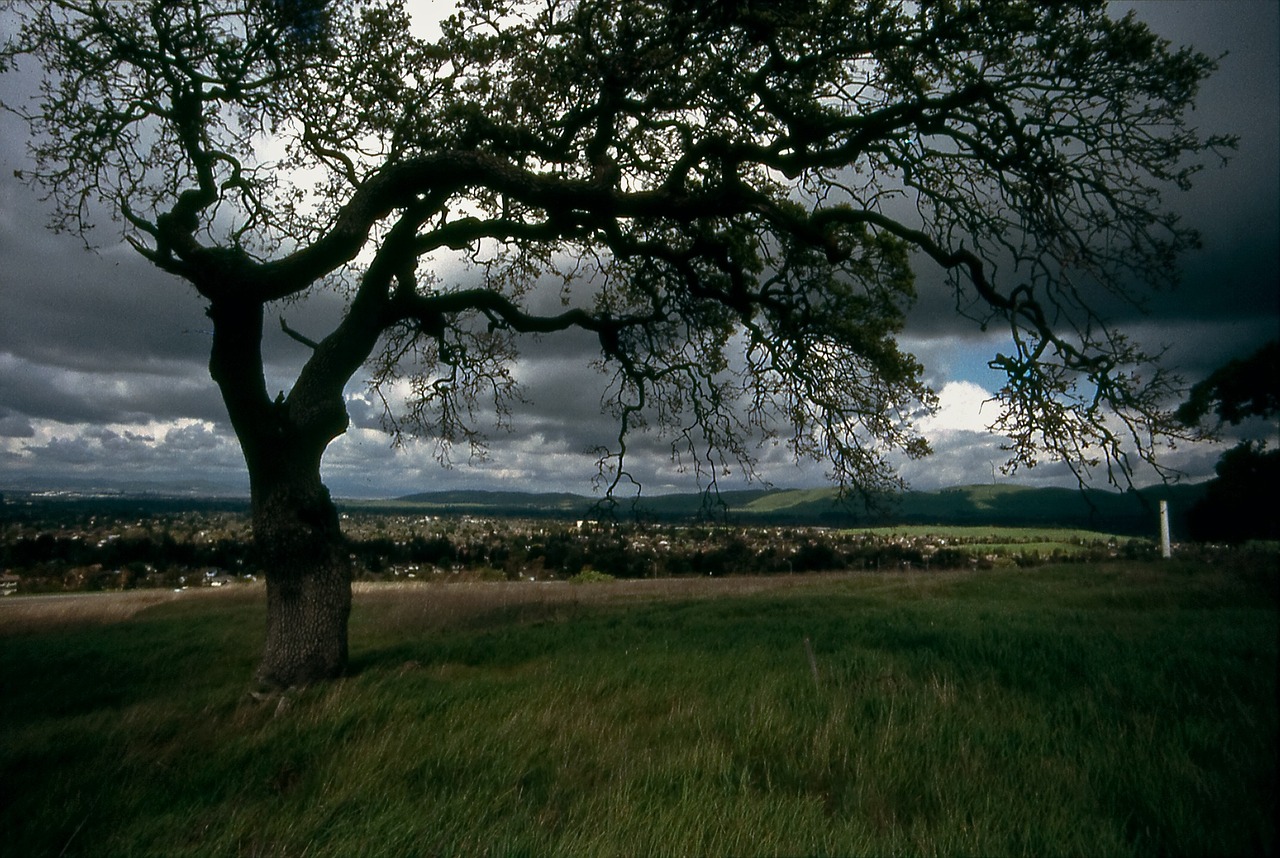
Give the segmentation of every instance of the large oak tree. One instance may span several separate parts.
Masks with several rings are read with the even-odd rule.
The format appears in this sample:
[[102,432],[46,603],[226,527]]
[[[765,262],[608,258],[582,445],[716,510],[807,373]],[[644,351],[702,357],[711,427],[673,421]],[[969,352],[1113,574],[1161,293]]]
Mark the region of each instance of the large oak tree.
[[[735,461],[749,470],[756,441],[785,441],[798,457],[825,458],[840,484],[869,493],[897,484],[888,456],[928,452],[911,421],[933,403],[918,362],[897,345],[918,263],[946,273],[961,313],[1008,328],[1011,344],[991,362],[1007,374],[1001,421],[1015,467],[1047,454],[1124,476],[1130,451],[1150,459],[1167,431],[1170,379],[1100,317],[1100,308],[1172,282],[1176,254],[1196,240],[1162,205],[1161,193],[1187,185],[1202,156],[1232,141],[1199,135],[1185,120],[1211,59],[1165,43],[1132,17],[1111,19],[1104,3],[697,0],[464,0],[437,40],[417,38],[402,0],[34,0],[7,4],[6,66],[41,81],[37,97],[7,106],[30,123],[31,181],[46,192],[56,227],[81,233],[110,216],[139,255],[200,291],[214,330],[209,365],[249,467],[254,531],[268,583],[268,635],[258,679],[278,687],[338,675],[346,661],[351,569],[319,463],[328,444],[348,427],[343,388],[366,365],[386,402],[389,431],[429,435],[445,447],[478,439],[477,413],[503,413],[519,395],[510,370],[522,335],[581,330],[598,336],[604,407],[616,416],[620,432],[599,463],[611,488],[626,478],[626,438],[644,425],[668,433],[677,452],[709,475]],[[274,397],[264,381],[261,338],[278,302],[305,299],[335,289],[347,299],[340,323],[324,334],[284,328],[309,354],[290,390]],[[547,283],[563,296],[548,312]]]

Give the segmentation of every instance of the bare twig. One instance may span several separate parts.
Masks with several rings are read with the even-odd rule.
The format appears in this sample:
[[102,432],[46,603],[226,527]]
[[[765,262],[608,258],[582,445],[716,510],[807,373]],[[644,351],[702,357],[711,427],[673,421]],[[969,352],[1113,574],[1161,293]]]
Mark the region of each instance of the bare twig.
[[291,338],[313,350],[317,349],[319,345],[316,341],[312,340],[289,326],[282,316],[279,320],[282,331]]

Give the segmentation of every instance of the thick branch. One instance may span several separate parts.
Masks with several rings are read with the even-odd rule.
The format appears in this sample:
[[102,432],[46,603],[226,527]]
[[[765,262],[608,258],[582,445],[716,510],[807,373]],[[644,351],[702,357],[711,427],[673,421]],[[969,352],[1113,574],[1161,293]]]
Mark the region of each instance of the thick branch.
[[392,314],[400,319],[417,321],[428,331],[441,330],[449,317],[471,311],[478,312],[485,316],[493,327],[525,334],[543,334],[564,331],[574,327],[594,332],[606,337],[628,324],[642,324],[638,319],[618,320],[603,316],[594,315],[584,310],[575,308],[553,316],[541,316],[527,313],[505,296],[487,289],[472,289],[434,295],[398,295],[392,307]]

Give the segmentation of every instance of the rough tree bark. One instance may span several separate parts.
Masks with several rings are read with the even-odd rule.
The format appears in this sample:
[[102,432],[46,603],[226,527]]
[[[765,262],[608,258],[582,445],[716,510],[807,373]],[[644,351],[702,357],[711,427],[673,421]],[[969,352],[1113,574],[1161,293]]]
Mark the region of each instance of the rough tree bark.
[[268,476],[260,475],[254,480],[252,510],[254,537],[267,585],[267,626],[263,656],[254,680],[262,687],[285,688],[333,678],[345,672],[348,656],[348,620],[351,604],[351,568],[335,507],[321,480],[317,467],[291,462]]

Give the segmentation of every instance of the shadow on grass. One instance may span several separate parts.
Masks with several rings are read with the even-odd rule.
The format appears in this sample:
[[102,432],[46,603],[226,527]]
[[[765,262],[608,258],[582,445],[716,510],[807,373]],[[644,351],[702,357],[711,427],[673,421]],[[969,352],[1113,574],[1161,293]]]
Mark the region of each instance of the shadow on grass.
[[195,693],[224,687],[232,676],[248,676],[262,639],[260,607],[251,593],[220,597],[160,603],[137,612],[123,622],[58,624],[44,633],[29,631],[4,635],[0,649],[0,672],[5,690],[0,696],[0,724],[15,725],[26,721],[68,717],[140,705],[156,699],[171,699],[175,686]]

